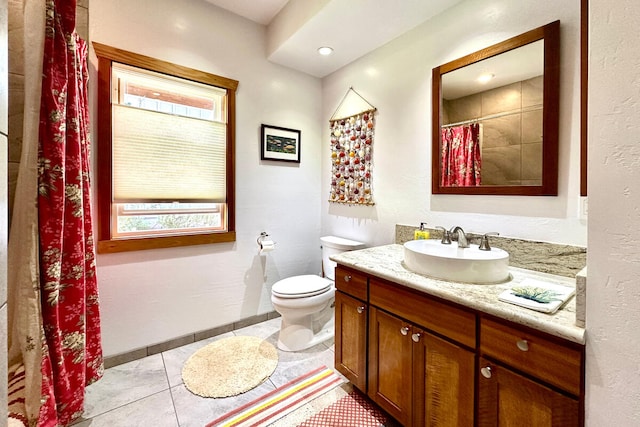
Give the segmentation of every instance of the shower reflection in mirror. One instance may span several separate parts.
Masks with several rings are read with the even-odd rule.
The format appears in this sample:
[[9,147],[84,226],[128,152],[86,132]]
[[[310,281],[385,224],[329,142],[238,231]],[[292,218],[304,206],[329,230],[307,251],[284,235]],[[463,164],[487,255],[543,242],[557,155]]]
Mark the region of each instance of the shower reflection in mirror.
[[557,195],[558,162],[559,38],[559,20],[433,68],[432,86],[432,194],[441,194]]
[[542,185],[542,160],[543,110],[542,106],[543,90],[543,74],[488,90],[457,97],[457,91],[446,91],[449,73],[442,75],[443,98],[442,103],[442,186],[515,185]]

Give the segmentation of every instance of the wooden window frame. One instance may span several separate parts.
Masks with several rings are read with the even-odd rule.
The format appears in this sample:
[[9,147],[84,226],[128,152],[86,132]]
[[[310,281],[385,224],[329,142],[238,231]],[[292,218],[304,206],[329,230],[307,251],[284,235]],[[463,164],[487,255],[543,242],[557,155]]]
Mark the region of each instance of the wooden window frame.
[[[232,242],[236,240],[235,221],[235,95],[239,81],[234,80],[134,53],[95,42],[92,42],[93,47],[98,59],[98,74],[97,149],[97,237],[97,253],[109,253],[216,243]],[[226,231],[204,233],[196,231],[192,234],[184,234],[168,236],[140,237],[125,239],[114,239],[111,234],[112,198],[113,193],[112,182],[112,114],[111,99],[112,65],[114,61],[120,63],[156,72],[226,89],[228,114],[227,121],[226,181],[227,193],[226,203],[227,207],[226,213],[227,227]]]

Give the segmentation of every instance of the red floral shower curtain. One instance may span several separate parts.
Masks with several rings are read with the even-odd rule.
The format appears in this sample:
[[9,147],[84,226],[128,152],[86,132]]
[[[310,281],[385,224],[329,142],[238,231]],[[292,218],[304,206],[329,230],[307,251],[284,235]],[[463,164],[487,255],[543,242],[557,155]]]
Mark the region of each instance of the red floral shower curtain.
[[42,367],[42,402],[38,426],[67,425],[82,414],[85,386],[98,379],[103,371],[97,287],[90,201],[89,170],[89,144],[87,84],[87,45],[75,32],[76,1],[64,0],[47,0],[38,154],[38,204],[41,301],[44,332]]
[[476,186],[481,184],[480,126],[477,122],[472,124],[441,129],[442,141],[442,145],[441,186],[457,187],[464,186]]

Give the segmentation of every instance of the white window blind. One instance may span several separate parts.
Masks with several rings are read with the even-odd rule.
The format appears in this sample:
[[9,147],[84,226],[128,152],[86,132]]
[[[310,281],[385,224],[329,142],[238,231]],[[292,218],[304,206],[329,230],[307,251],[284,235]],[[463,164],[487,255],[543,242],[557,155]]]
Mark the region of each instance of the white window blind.
[[[214,121],[178,115],[118,104],[124,97],[116,92],[112,105],[113,131],[112,139],[113,178],[113,203],[147,202],[195,202],[226,203],[226,125],[223,121]],[[115,86],[123,91],[131,81],[136,84],[145,83],[145,86],[157,87],[162,93],[178,92],[185,96],[202,95],[220,99],[220,88],[212,88],[208,93],[200,87],[185,90],[188,81],[178,83],[178,87],[170,88],[166,86],[177,82],[165,81],[160,89],[158,82],[159,77],[136,73],[128,69],[115,74]]]

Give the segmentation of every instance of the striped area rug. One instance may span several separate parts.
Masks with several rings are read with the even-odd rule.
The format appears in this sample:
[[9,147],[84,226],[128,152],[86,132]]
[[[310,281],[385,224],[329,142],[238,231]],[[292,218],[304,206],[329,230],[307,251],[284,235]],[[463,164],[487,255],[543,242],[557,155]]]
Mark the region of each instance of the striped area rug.
[[25,398],[25,370],[24,365],[21,363],[9,367],[8,374],[8,405],[8,418],[7,425],[10,427],[14,427],[18,426],[23,427],[29,425],[26,415]]
[[339,385],[343,383],[343,378],[326,366],[322,366],[272,391],[257,399],[242,406],[207,424],[206,427],[255,427],[271,425],[274,421],[297,409]]

